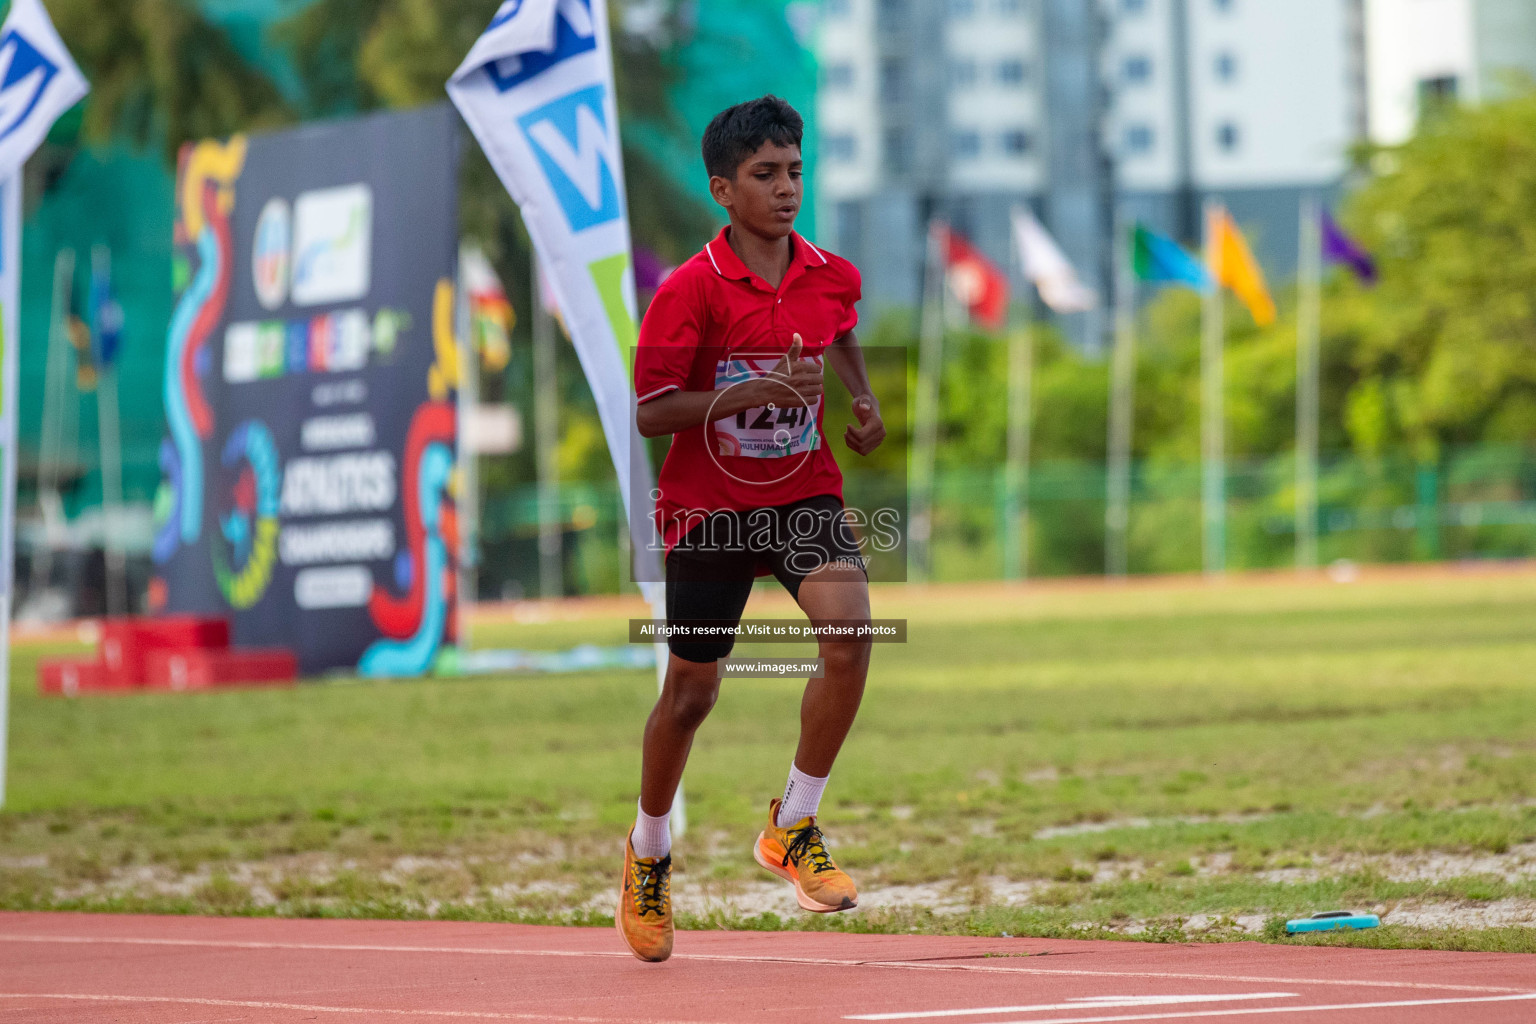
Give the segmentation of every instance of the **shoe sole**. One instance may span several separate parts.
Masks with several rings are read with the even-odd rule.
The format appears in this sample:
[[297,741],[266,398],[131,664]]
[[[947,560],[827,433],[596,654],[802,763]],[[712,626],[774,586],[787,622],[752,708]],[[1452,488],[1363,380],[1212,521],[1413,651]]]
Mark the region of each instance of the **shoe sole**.
[[795,890],[798,903],[805,910],[818,913],[833,913],[856,908],[857,902],[845,898],[843,904],[835,906],[821,903],[808,896],[803,889],[796,873],[764,857],[762,853],[762,844],[767,834],[761,832],[752,850],[754,859],[760,866],[791,883]]

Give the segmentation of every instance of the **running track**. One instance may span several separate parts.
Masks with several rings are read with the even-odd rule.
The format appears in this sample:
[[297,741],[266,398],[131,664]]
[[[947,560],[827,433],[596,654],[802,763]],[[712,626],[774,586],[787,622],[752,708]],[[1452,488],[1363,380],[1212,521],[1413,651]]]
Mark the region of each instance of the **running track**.
[[0,913],[0,1022],[187,1024],[326,1022],[552,1021],[591,1024],[799,1024],[887,1020],[900,1024],[1100,1024],[1140,1021],[1408,1024],[1451,1022],[1499,1024],[1536,1021],[1536,956],[1354,950],[1236,944],[1174,946],[1119,942],[791,933],[680,933],[675,958],[663,965],[641,964],[622,951],[612,930],[432,922],[269,920]]

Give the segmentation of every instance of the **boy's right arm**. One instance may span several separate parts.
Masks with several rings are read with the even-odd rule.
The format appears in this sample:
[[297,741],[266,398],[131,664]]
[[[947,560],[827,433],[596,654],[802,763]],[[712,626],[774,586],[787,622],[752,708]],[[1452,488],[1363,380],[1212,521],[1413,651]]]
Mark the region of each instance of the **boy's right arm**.
[[673,434],[772,403],[787,405],[810,405],[823,394],[822,367],[813,361],[800,359],[802,340],[796,334],[788,355],[766,376],[713,391],[669,391],[640,405],[637,410],[637,428],[644,438]]

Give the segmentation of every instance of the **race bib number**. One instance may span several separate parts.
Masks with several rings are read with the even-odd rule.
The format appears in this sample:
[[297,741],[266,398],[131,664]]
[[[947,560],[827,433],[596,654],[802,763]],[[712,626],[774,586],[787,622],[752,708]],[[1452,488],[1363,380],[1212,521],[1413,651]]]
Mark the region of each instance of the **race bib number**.
[[[819,396],[809,406],[791,403],[788,387],[784,389],[786,401],[746,410],[730,417],[713,421],[719,455],[760,458],[778,458],[820,449],[822,443],[817,423],[821,400]],[[717,391],[733,385],[765,376],[781,362],[782,356],[753,358],[740,357],[717,362],[715,385]],[[821,357],[807,357],[819,365]]]

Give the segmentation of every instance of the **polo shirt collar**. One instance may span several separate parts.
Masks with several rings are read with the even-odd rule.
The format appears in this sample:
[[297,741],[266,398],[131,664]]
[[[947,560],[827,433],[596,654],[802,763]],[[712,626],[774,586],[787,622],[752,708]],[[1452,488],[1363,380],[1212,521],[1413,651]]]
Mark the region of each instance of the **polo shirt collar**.
[[[727,279],[748,281],[768,291],[774,291],[762,278],[745,266],[728,241],[727,236],[730,229],[728,224],[705,246],[705,253],[717,273]],[[824,254],[796,232],[791,233],[791,261],[782,284],[788,284],[790,280],[806,269],[827,265],[828,261]]]

